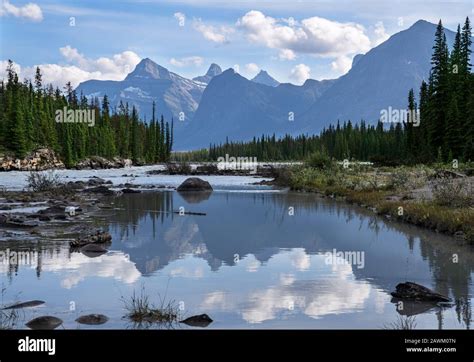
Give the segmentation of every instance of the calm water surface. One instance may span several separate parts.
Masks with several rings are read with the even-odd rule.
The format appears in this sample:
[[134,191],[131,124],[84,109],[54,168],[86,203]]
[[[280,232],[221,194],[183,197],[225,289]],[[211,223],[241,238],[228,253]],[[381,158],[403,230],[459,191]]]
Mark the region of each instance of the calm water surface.
[[[40,243],[16,242],[0,242],[0,251],[34,248],[38,256],[36,265],[0,264],[0,277],[4,290],[1,302],[5,304],[20,300],[41,299],[47,301],[45,305],[20,311],[20,319],[16,328],[24,328],[24,322],[39,315],[54,315],[64,319],[64,328],[87,328],[74,322],[78,316],[89,313],[103,313],[111,319],[99,328],[133,328],[124,318],[123,299],[143,288],[157,304],[160,299],[173,300],[182,307],[184,316],[207,313],[215,320],[208,328],[311,328],[316,329],[339,328],[383,328],[406,315],[415,315],[416,328],[468,328],[471,320],[473,292],[474,251],[472,247],[463,246],[451,238],[414,227],[382,220],[365,210],[335,201],[301,193],[224,190],[205,195],[181,195],[174,191],[128,194],[113,199],[113,209],[102,211],[96,225],[108,229],[114,238],[109,253],[92,259],[78,252],[71,253],[64,242],[44,241]],[[428,305],[408,305],[400,312],[389,296],[396,284],[407,280],[417,282],[450,296],[456,302],[452,307],[443,309]],[[357,252],[359,259],[350,263],[340,256],[329,259],[326,253],[335,252]],[[182,207],[186,211],[206,213],[206,216],[172,214]],[[458,255],[458,262],[453,264],[453,254]]]

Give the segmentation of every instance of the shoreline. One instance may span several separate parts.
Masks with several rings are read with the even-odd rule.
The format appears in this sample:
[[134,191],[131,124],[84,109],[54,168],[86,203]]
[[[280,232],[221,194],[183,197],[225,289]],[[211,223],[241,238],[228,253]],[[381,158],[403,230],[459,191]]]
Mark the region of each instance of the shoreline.
[[[365,208],[389,220],[394,220],[454,237],[469,243],[474,244],[474,195],[460,195],[466,191],[470,192],[474,184],[474,176],[467,176],[448,170],[436,171],[443,176],[436,179],[437,175],[423,170],[427,175],[420,176],[420,166],[414,166],[404,169],[404,175],[399,175],[400,168],[390,168],[370,169],[364,168],[344,171],[339,168],[332,168],[324,170],[304,166],[284,170],[283,174],[276,177],[274,181],[268,184],[288,187],[293,191],[319,194],[320,196],[333,198]],[[445,204],[439,203],[433,193],[438,183],[447,183],[446,190],[441,190],[441,196],[446,197]],[[466,205],[450,205],[451,200],[465,198]],[[404,181],[408,186],[411,178],[420,178],[417,185],[407,189]],[[395,185],[384,184],[382,178],[389,179],[395,178]],[[381,178],[377,173],[381,170],[385,173]],[[463,177],[459,180],[450,176]],[[464,186],[456,186],[466,182]]]
[[[388,220],[394,220],[445,234],[470,243],[474,243],[474,208],[470,206],[456,207],[445,205],[437,205],[432,196],[426,197],[420,193],[431,191],[427,187],[430,178],[425,175],[425,184],[417,184],[418,188],[411,190],[407,187],[409,178],[419,178],[420,167],[408,168],[408,172],[414,175],[401,177],[407,185],[388,187],[379,180],[369,182],[381,184],[376,187],[360,186],[361,180],[369,179],[370,173],[382,174],[385,179],[399,177],[397,168],[383,168],[340,171],[339,167],[334,171],[312,169],[301,165],[285,166],[276,168],[269,164],[259,168],[259,173],[253,173],[248,170],[217,170],[217,166],[206,163],[194,163],[192,172],[182,173],[177,170],[170,172],[165,163],[146,166],[141,175],[134,175],[134,168],[123,168],[123,170],[132,170],[131,174],[121,174],[121,169],[115,169],[117,173],[109,178],[131,178],[131,182],[112,182],[93,175],[85,176],[90,180],[71,181],[70,176],[65,176],[63,180],[68,191],[62,196],[45,193],[34,193],[24,190],[0,190],[2,199],[13,198],[17,202],[25,203],[25,207],[31,207],[32,202],[42,202],[47,204],[72,203],[92,196],[99,200],[104,195],[111,195],[121,189],[131,193],[130,189],[149,191],[176,188],[161,180],[164,185],[160,185],[160,176],[180,176],[184,177],[217,176],[251,177],[264,179],[248,184],[256,186],[268,186],[274,188],[288,188],[293,192],[315,193],[325,198],[334,198],[367,209]],[[153,177],[158,175],[158,180],[152,184],[141,184],[138,177]],[[357,187],[347,183],[349,178],[358,178]],[[98,189],[89,194],[83,192],[86,187]],[[0,215],[6,215],[1,211],[9,211],[8,208],[0,208]],[[474,177],[470,176],[465,179],[473,184]],[[94,173],[99,170],[88,170]],[[87,170],[81,170],[77,172],[87,172]],[[340,180],[333,181],[333,177]],[[100,190],[101,185],[106,187]],[[105,174],[108,170],[102,170]]]

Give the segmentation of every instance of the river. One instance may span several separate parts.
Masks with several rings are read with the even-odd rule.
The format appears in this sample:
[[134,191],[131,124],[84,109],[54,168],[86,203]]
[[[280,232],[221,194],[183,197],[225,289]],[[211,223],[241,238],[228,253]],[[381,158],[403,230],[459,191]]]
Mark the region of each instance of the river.
[[[470,327],[473,297],[474,250],[452,238],[419,228],[386,220],[365,209],[312,194],[299,193],[248,184],[253,178],[210,178],[218,185],[212,194],[181,194],[173,190],[147,191],[138,194],[126,194],[107,200],[113,208],[102,210],[95,220],[96,227],[102,227],[111,233],[113,240],[109,253],[92,258],[78,252],[70,252],[67,243],[50,240],[32,243],[26,240],[0,243],[0,252],[31,250],[32,261],[1,262],[2,303],[39,299],[47,302],[42,306],[21,310],[16,328],[24,328],[24,322],[39,315],[54,315],[64,320],[64,328],[91,328],[74,322],[79,315],[99,313],[109,316],[109,322],[92,328],[135,328],[124,317],[124,302],[135,292],[145,291],[157,305],[161,300],[172,301],[179,307],[183,317],[206,313],[215,321],[206,328],[231,328],[370,329],[392,328],[401,319],[411,315],[417,328],[465,329]],[[408,280],[424,285],[452,298],[454,303],[451,307],[405,303],[402,309],[392,300],[390,294],[397,284]],[[170,176],[142,177],[152,183],[166,183]],[[179,215],[171,211],[201,212],[206,215]],[[126,171],[117,171],[115,182],[122,182]],[[178,183],[182,178],[174,178],[169,184]],[[176,328],[192,328],[181,324]]]

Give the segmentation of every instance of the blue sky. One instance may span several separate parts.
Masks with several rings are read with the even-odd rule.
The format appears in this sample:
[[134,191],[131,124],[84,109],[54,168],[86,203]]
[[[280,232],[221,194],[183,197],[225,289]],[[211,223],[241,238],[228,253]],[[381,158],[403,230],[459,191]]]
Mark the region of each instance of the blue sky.
[[353,56],[358,53],[364,53],[397,32],[407,28],[420,19],[436,22],[441,18],[446,27],[453,29],[468,16],[473,16],[473,0],[423,1],[394,0],[390,1],[373,0],[257,1],[182,0],[178,1],[155,0],[51,1],[0,0],[0,58],[3,73],[5,61],[11,58],[19,67],[21,76],[30,77],[34,66],[42,65],[46,80],[63,85],[68,79],[75,83],[91,78],[106,79],[122,79],[136,64],[140,58],[148,57],[172,71],[187,77],[204,74],[212,62],[219,64],[223,69],[234,67],[243,75],[250,78],[264,68],[279,81],[300,84],[307,78],[322,79],[338,77],[349,69]]

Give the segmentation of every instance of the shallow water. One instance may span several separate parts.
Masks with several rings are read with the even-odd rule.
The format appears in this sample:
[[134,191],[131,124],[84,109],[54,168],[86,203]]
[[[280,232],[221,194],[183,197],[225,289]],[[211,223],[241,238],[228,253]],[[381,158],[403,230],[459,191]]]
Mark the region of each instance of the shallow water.
[[[62,182],[75,181],[86,181],[93,177],[99,177],[107,181],[111,181],[115,186],[122,184],[128,183],[145,186],[158,185],[173,187],[177,187],[189,176],[183,175],[150,175],[146,173],[150,171],[164,170],[166,166],[158,164],[149,166],[135,166],[126,168],[114,169],[84,170],[73,170],[69,169],[49,171],[58,176]],[[211,183],[215,189],[227,188],[231,187],[240,189],[242,185],[246,185],[268,179],[252,176],[198,176]],[[30,172],[14,171],[0,173],[0,189],[19,191],[27,187],[27,179]],[[279,163],[268,163],[276,166]],[[198,165],[190,165],[195,168]],[[262,163],[259,165],[268,165]]]
[[[0,278],[5,289],[2,299],[3,304],[34,299],[46,300],[46,305],[22,310],[15,328],[24,328],[24,323],[34,317],[47,314],[63,318],[65,328],[91,328],[74,322],[80,314],[101,313],[111,318],[107,323],[94,328],[136,328],[121,317],[125,314],[123,300],[128,300],[132,293],[144,290],[157,305],[161,300],[174,301],[184,317],[206,312],[215,321],[206,328],[385,328],[412,313],[417,328],[468,328],[472,314],[474,255],[473,248],[459,244],[456,240],[425,230],[380,219],[366,210],[314,195],[288,192],[261,192],[252,188],[241,191],[231,185],[211,194],[180,194],[174,191],[150,192],[123,195],[112,200],[114,209],[102,211],[96,222],[111,232],[113,240],[109,253],[95,258],[90,258],[78,252],[71,253],[64,242],[5,242],[0,245],[0,251],[33,251],[31,263],[0,263]],[[390,295],[396,284],[407,280],[418,282],[452,298],[456,305],[442,309],[436,306],[414,305],[405,304],[403,310],[398,310]],[[172,214],[181,208],[185,211],[207,213],[203,216]],[[328,253],[351,252],[342,256],[329,257]],[[453,263],[453,253],[457,255],[458,261]],[[181,324],[176,328],[190,328]]]

